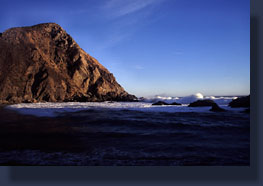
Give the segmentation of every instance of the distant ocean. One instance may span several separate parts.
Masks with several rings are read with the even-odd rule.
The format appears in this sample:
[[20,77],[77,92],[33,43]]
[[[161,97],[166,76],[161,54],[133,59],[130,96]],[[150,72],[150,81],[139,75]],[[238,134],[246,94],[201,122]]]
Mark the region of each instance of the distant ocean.
[[[196,165],[243,165],[248,166],[250,157],[249,151],[250,147],[250,115],[242,112],[245,108],[231,108],[226,105],[233,99],[237,98],[233,96],[214,96],[206,97],[200,94],[184,97],[167,97],[157,96],[150,98],[145,98],[137,102],[92,102],[82,103],[78,102],[60,103],[26,103],[10,105],[5,108],[13,110],[23,115],[30,115],[40,118],[52,118],[52,120],[72,128],[76,133],[77,138],[84,146],[83,150],[75,151],[59,149],[46,150],[33,148],[15,149],[0,152],[0,165],[13,160],[19,164],[34,165],[111,165],[115,166],[120,165],[164,165],[173,166]],[[221,107],[228,111],[217,113],[209,111],[210,107],[189,107],[186,105],[198,99],[212,99]],[[183,104],[180,106],[152,106],[152,103],[161,100],[170,103],[175,101]]]

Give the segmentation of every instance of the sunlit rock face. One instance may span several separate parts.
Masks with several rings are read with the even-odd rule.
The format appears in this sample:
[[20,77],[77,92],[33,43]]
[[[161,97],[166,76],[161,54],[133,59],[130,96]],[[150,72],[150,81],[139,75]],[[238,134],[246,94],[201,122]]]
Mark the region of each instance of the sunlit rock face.
[[46,23],[30,27],[10,28],[0,35],[0,103],[40,102],[46,101],[51,102],[76,101],[104,101],[108,100],[123,101],[134,101],[136,97],[127,93],[117,82],[114,76],[103,66],[99,62],[84,51],[62,27],[54,23]]

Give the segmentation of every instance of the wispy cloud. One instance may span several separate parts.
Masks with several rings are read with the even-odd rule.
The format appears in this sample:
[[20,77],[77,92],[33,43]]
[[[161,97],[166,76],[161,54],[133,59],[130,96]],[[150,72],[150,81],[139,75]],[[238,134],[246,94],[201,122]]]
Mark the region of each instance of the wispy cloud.
[[126,32],[114,31],[112,31],[112,33],[110,33],[105,41],[100,44],[102,44],[100,48],[101,49],[105,49],[110,48],[116,46],[116,44],[120,43],[124,40],[130,37],[131,33],[129,32],[124,33]]
[[103,7],[105,11],[111,12],[111,16],[117,18],[115,17],[120,17],[137,12],[153,5],[163,0],[111,0],[107,2],[104,7]]
[[[156,18],[151,17],[158,6],[162,2],[166,0],[107,0],[98,10],[99,14],[103,17],[102,21],[106,23],[105,27],[108,31],[107,36],[104,42],[102,42],[101,48],[103,49],[110,48],[126,40],[126,41],[131,37],[142,27],[153,22]],[[149,21],[149,16],[151,18]],[[140,67],[136,69],[141,69]]]
[[134,68],[138,70],[143,70],[144,68],[140,65],[135,65],[135,67]]

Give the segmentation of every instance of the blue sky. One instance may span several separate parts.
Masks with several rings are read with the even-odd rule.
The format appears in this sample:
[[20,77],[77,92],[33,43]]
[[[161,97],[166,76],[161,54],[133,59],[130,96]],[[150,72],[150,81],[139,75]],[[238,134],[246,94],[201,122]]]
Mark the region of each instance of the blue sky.
[[250,93],[250,0],[244,0],[83,0],[65,1],[59,0],[46,1],[28,0],[18,1],[1,0],[2,7],[0,14],[0,33],[11,27],[32,25],[47,22],[55,22],[61,25],[76,41],[84,50],[96,59],[113,73],[119,83],[130,93],[140,96],[164,95],[175,96],[181,96],[193,94],[199,92],[205,95],[245,95]]

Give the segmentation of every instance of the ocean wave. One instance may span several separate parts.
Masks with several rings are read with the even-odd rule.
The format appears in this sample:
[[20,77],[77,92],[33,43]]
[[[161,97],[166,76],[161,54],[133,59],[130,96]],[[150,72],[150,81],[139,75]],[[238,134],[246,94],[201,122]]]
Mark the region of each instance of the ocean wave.
[[[90,110],[128,110],[144,112],[164,112],[168,113],[185,112],[210,112],[210,107],[188,107],[187,103],[180,106],[174,105],[167,105],[153,106],[152,103],[142,102],[83,102],[77,102],[57,103],[47,102],[45,103],[25,103],[10,105],[5,107],[5,108],[17,111],[22,114],[33,115],[39,117],[56,117],[64,114],[65,113],[77,112],[81,111]],[[241,111],[243,109],[237,108],[231,108],[225,105],[221,106],[221,107],[227,110],[237,111]]]
[[237,99],[237,96],[204,96],[204,95],[200,93],[197,93],[192,95],[181,97],[163,96],[159,96],[159,95],[152,97],[144,98],[140,101],[151,103],[153,103],[159,101],[164,101],[168,103],[177,102],[183,104],[189,104],[195,101],[200,100],[206,99],[210,99],[214,101],[219,105],[228,105],[233,99]]

